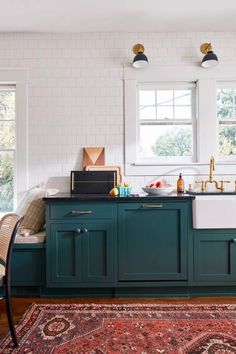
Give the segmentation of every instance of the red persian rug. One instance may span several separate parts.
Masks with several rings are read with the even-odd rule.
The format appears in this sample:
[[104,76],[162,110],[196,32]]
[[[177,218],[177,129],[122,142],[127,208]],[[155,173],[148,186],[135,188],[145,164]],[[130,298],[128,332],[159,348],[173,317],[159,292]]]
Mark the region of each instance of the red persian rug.
[[14,349],[10,337],[5,338],[1,345],[0,353],[12,353],[43,354],[47,353],[62,354],[76,353],[80,354],[129,353],[150,354],[159,353],[172,354],[179,353],[198,354],[202,353],[219,354],[236,354],[236,305],[188,305],[182,304],[178,305],[134,304],[87,304],[33,304],[25,314],[21,322],[17,327],[17,332],[20,345],[19,349]]

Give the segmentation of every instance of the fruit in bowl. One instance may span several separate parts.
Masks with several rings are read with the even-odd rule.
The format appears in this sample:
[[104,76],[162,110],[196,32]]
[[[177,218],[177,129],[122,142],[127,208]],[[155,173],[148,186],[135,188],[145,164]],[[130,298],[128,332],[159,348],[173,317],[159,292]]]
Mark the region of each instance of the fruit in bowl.
[[163,195],[171,193],[173,191],[174,187],[167,183],[164,183],[166,182],[160,180],[155,183],[152,183],[142,188],[145,193],[159,195]]
[[156,188],[165,188],[165,183],[162,181],[157,181],[156,184]]

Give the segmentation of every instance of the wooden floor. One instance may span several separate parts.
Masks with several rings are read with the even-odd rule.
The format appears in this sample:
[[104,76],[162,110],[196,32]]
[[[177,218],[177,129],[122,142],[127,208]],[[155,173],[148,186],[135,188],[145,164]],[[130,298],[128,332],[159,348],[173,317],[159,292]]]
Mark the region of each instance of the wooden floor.
[[[160,303],[164,304],[171,303],[204,304],[208,303],[221,304],[236,304],[236,297],[202,297],[180,298],[115,298],[61,298],[57,299],[51,298],[12,298],[13,309],[15,324],[19,322],[22,316],[29,306],[33,303],[115,303],[113,304],[122,303]],[[0,341],[7,334],[8,330],[8,326],[6,314],[5,309],[5,304],[2,299],[0,302]]]

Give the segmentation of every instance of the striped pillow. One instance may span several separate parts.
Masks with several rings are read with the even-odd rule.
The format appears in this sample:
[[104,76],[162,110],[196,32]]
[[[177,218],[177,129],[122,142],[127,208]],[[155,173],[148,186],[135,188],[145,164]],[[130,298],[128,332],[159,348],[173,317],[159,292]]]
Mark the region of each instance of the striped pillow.
[[42,197],[46,196],[46,190],[42,188],[36,187],[35,188],[31,188],[31,189],[27,191],[25,195],[15,210],[15,212],[16,214],[24,216],[25,213],[27,209],[32,201],[39,198],[44,198]]
[[40,198],[32,201],[28,207],[25,213],[23,221],[20,228],[19,233],[23,236],[28,236],[36,233],[40,231],[43,227],[45,223],[45,206],[44,202],[42,198]]

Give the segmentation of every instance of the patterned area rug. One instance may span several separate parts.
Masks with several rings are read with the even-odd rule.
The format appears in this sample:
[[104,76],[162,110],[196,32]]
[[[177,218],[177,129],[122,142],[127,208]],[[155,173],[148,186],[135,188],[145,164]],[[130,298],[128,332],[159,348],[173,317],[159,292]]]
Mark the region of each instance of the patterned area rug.
[[81,354],[128,353],[151,354],[157,353],[174,354],[198,354],[202,353],[219,354],[236,354],[236,305],[170,305],[110,304],[33,304],[25,314],[21,322],[17,327],[17,332],[20,344],[19,349],[13,349],[10,337],[5,338],[1,345],[0,353],[12,353],[43,354],[47,353],[62,354],[70,354],[74,353]]

